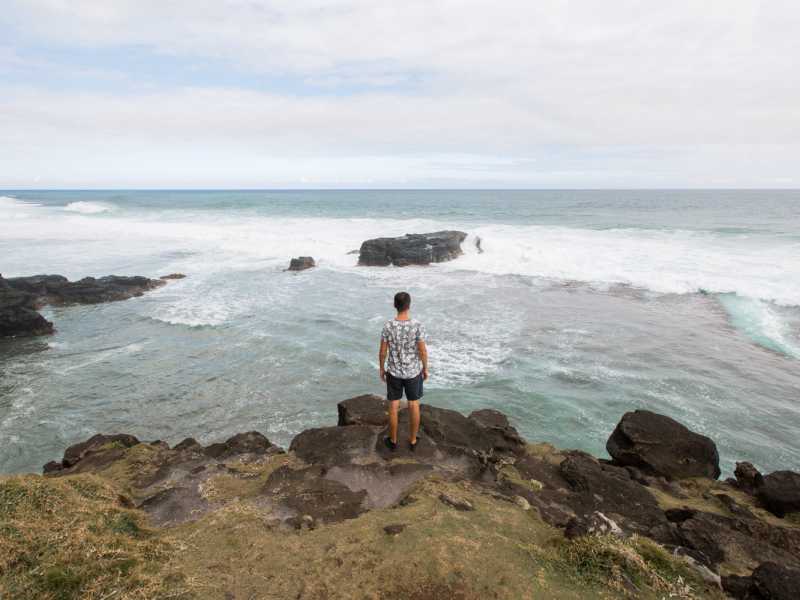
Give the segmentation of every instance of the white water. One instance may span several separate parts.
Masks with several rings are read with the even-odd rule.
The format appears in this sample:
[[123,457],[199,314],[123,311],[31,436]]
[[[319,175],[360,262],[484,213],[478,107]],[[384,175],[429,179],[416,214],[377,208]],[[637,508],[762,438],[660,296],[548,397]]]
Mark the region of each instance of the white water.
[[[313,255],[321,268],[353,271],[371,278],[392,278],[391,271],[374,272],[356,268],[357,256],[350,254],[366,238],[458,227],[469,233],[463,258],[438,266],[442,271],[467,270],[496,275],[519,275],[556,281],[581,282],[600,290],[621,284],[659,294],[692,294],[701,291],[723,295],[722,302],[733,322],[757,343],[797,358],[799,336],[787,320],[787,313],[769,308],[771,303],[777,306],[800,306],[800,242],[763,235],[728,235],[705,231],[638,229],[631,228],[599,230],[558,226],[449,223],[427,219],[292,218],[232,211],[165,211],[115,216],[110,203],[75,201],[60,209],[0,196],[0,239],[7,241],[42,241],[41,246],[10,254],[1,266],[6,277],[44,271],[59,272],[71,277],[104,274],[87,271],[86,255],[73,251],[72,243],[90,243],[101,269],[104,253],[110,257],[151,254],[161,248],[179,249],[178,258],[162,268],[192,273],[193,280],[185,285],[201,289],[203,279],[224,271],[250,271],[262,268],[282,268],[291,256]],[[248,310],[247,299],[235,302],[222,290],[191,296],[159,316],[164,321],[192,325],[218,325]],[[483,253],[476,250],[475,238],[480,237]],[[66,244],[60,252],[58,242]]]

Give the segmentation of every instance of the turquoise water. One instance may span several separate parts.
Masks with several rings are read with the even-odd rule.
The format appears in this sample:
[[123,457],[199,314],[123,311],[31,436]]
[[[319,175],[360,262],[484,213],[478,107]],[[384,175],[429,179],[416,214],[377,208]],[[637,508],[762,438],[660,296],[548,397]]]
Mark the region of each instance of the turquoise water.
[[[425,401],[465,412],[489,405],[506,412],[527,438],[602,454],[605,440],[623,412],[640,406],[668,414],[716,440],[727,472],[736,460],[750,460],[763,469],[798,468],[800,457],[800,191],[563,191],[186,191],[0,192],[0,271],[5,276],[50,272],[76,277],[114,273],[155,276],[180,270],[190,277],[141,298],[107,305],[45,309],[59,330],[53,337],[0,342],[0,472],[37,470],[69,444],[98,432],[123,431],[174,442],[190,434],[205,442],[255,428],[283,446],[302,429],[336,422],[335,402],[356,394],[383,390],[377,376],[377,346],[381,323],[391,315],[391,297],[399,288],[412,292],[414,316],[425,322],[430,338],[431,374]],[[352,250],[369,237],[438,230],[455,227],[469,233],[463,258],[426,268],[358,268]],[[320,267],[298,274],[283,272],[291,256],[314,255]],[[481,237],[483,253],[475,251],[475,238]]]

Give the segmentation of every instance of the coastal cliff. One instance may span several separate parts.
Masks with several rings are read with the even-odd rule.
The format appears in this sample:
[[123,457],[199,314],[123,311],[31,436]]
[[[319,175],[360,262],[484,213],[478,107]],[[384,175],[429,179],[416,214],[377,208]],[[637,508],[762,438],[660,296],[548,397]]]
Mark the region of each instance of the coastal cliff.
[[[67,448],[61,460],[46,464],[43,474],[0,477],[0,590],[9,598],[502,598],[670,597],[691,598],[788,598],[800,575],[800,535],[798,475],[789,471],[763,476],[750,465],[741,462],[735,480],[717,481],[718,459],[714,442],[663,416],[640,410],[625,415],[609,440],[610,461],[523,440],[501,412],[483,409],[468,415],[427,405],[422,406],[422,429],[417,450],[385,448],[386,401],[376,396],[360,396],[339,403],[338,425],[304,431],[283,451],[258,432],[247,432],[205,447],[190,437],[172,447],[161,441],[143,442],[128,434],[99,435]],[[407,420],[401,411],[400,440],[407,434]]]

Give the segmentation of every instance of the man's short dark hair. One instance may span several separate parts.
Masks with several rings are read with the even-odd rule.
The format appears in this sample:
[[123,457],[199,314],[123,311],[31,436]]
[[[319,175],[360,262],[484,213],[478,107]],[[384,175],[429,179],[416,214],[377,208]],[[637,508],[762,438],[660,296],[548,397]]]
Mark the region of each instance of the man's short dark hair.
[[411,303],[411,299],[410,295],[406,292],[398,292],[394,297],[394,307],[398,312],[402,312],[409,309]]

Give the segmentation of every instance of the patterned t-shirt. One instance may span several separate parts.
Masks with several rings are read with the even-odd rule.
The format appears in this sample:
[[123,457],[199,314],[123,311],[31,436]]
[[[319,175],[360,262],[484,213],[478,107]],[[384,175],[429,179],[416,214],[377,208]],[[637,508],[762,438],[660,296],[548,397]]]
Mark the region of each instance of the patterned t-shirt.
[[403,379],[410,379],[415,377],[421,372],[423,368],[418,349],[418,342],[425,339],[425,330],[422,324],[414,319],[406,320],[399,320],[393,319],[385,323],[382,332],[382,340],[388,342],[388,359],[386,369],[392,376]]

